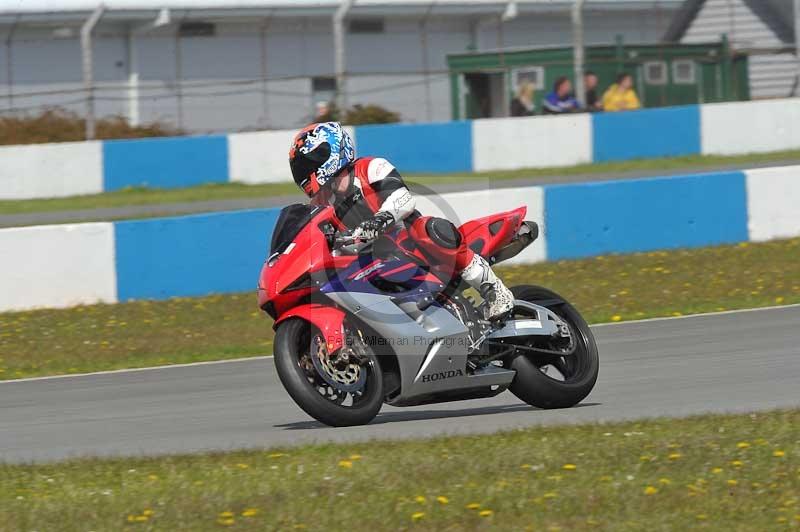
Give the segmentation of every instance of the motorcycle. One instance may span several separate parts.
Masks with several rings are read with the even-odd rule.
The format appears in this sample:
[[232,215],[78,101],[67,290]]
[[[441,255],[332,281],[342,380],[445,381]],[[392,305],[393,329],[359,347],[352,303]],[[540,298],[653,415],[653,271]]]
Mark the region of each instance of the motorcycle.
[[[459,277],[441,265],[431,265],[403,228],[396,229],[369,243],[358,242],[339,221],[332,207],[297,204],[283,208],[273,233],[270,254],[261,271],[258,287],[259,307],[274,319],[274,360],[281,383],[298,406],[315,419],[332,427],[368,424],[385,403],[394,406],[408,406],[491,397],[508,390],[530,406],[547,409],[573,407],[591,392],[597,378],[599,365],[598,351],[592,332],[577,310],[564,298],[544,287],[514,286],[515,308],[501,320],[489,321],[483,318],[484,302],[476,303]],[[538,238],[538,224],[525,220],[525,206],[465,223],[458,229],[470,248],[493,264],[516,256]]]

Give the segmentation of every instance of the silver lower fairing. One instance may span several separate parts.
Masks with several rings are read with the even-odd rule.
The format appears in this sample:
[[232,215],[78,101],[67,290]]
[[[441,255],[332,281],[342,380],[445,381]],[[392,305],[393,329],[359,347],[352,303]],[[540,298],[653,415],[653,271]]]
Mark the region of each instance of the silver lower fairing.
[[[507,388],[513,379],[516,372],[494,366],[489,366],[468,374],[467,357],[472,344],[469,332],[464,324],[447,311],[436,305],[432,305],[422,310],[405,306],[401,309],[389,296],[352,292],[327,293],[332,300],[352,314],[376,333],[376,338],[367,339],[368,343],[376,343],[370,347],[388,347],[397,357],[401,382],[400,393],[391,399],[390,404],[400,406],[465,398],[472,395],[476,397],[493,395]],[[386,349],[374,349],[384,353]]]

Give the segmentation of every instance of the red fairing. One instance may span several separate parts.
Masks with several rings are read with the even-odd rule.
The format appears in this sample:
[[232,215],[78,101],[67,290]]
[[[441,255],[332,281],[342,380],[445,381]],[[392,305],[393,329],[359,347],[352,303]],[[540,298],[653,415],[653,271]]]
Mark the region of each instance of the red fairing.
[[308,297],[318,289],[315,285],[306,283],[302,280],[309,274],[330,268],[335,269],[342,269],[358,258],[353,256],[333,257],[319,225],[328,222],[340,228],[342,227],[330,208],[326,208],[303,228],[293,240],[293,244],[282,254],[265,263],[260,274],[258,286],[258,301],[261,308],[268,304],[273,308],[271,312],[276,319],[275,326],[289,317],[301,317],[322,330],[327,342],[335,347],[330,352],[341,347],[341,328],[344,313],[336,308],[319,305],[304,304]]
[[305,304],[294,308],[280,316],[280,317],[275,323],[276,326],[287,319],[297,317],[309,322],[320,330],[322,333],[327,345],[328,352],[332,353],[339,349],[343,346],[343,324],[345,317],[345,313],[336,308],[315,304]]
[[452,249],[446,248],[433,242],[426,229],[426,225],[430,217],[420,217],[414,221],[409,229],[409,233],[416,246],[423,251],[423,258],[432,259],[430,265],[446,272],[448,276],[453,272],[461,272],[470,263],[473,258],[474,252],[468,248],[466,239],[462,240],[461,245],[457,248]]
[[482,240],[483,244],[478,253],[484,257],[490,257],[511,241],[523,223],[528,208],[523,206],[516,209],[492,215],[465,223],[459,229],[468,246],[473,249],[473,243]]

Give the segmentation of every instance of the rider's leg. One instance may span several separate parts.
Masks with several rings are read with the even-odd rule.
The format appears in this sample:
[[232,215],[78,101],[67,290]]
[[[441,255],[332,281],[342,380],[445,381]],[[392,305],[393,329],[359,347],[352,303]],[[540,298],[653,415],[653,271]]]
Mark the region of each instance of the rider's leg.
[[502,316],[513,308],[513,294],[494,273],[486,260],[469,249],[457,228],[449,221],[441,218],[421,217],[414,221],[409,230],[411,236],[422,251],[441,266],[447,266],[456,274],[460,273],[463,280],[478,291],[488,304],[487,318],[492,319]]

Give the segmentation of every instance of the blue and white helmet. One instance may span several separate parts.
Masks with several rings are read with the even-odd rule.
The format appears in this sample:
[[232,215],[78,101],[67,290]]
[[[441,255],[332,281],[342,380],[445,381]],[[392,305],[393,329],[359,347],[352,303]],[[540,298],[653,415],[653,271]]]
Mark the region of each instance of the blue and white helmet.
[[355,154],[354,145],[351,138],[338,122],[325,122],[310,125],[300,131],[294,138],[289,154],[290,167],[295,181],[311,198],[317,194],[319,190],[331,182],[332,178],[349,165],[355,160]]

